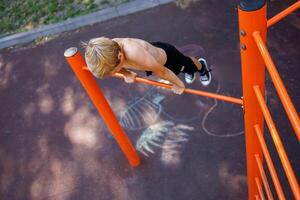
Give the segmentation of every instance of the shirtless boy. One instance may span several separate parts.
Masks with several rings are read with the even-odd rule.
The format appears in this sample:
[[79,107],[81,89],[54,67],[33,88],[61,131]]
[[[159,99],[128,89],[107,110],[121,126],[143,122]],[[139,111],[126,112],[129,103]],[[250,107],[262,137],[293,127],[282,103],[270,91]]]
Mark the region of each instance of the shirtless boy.
[[85,58],[87,66],[93,75],[98,78],[102,78],[110,76],[117,72],[123,74],[126,82],[129,83],[133,83],[137,74],[129,70],[134,70],[145,71],[149,75],[153,74],[162,79],[169,81],[172,85],[172,91],[177,94],[182,94],[185,88],[184,83],[176,76],[181,72],[185,73],[185,81],[190,84],[195,81],[196,73],[199,73],[200,82],[205,86],[209,85],[211,81],[211,73],[204,58],[197,59],[193,57],[188,57],[184,55],[173,46],[167,43],[157,42],[150,43],[141,39],[129,38],[117,38],[111,39],[102,37],[91,39],[86,45]]

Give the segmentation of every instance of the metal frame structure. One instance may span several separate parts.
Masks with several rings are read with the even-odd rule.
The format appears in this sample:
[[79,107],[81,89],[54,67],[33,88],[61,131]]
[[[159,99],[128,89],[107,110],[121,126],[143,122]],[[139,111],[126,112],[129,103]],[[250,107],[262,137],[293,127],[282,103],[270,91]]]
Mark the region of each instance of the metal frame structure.
[[[239,26],[241,53],[243,95],[243,99],[203,91],[190,89],[186,88],[184,92],[200,96],[204,96],[240,105],[242,105],[244,112],[245,136],[246,148],[248,186],[248,199],[265,199],[265,193],[269,200],[274,198],[264,170],[263,163],[265,160],[279,200],[284,200],[285,196],[279,180],[267,146],[264,137],[264,120],[268,127],[292,191],[296,200],[300,199],[300,192],[299,185],[272,118],[264,98],[265,67],[267,69],[297,137],[300,142],[300,122],[299,117],[275,66],[265,44],[266,38],[267,28],[273,25],[292,12],[300,8],[300,1],[298,1],[288,8],[267,21],[266,12],[267,6],[265,0],[240,0],[238,9],[239,19]],[[135,167],[140,164],[140,158],[125,133],[122,129],[118,121],[96,81],[87,68],[84,60],[77,48],[71,47],[65,51],[64,55],[79,80],[100,114],[131,165]],[[171,89],[171,85],[162,83],[147,79],[136,77],[135,82],[147,84]],[[114,77],[123,78],[123,75],[117,73]]]
[[264,98],[265,67],[269,74],[289,119],[299,142],[300,140],[300,122],[299,117],[268,51],[266,44],[266,33],[268,28],[276,23],[292,12],[300,8],[300,1],[298,1],[288,8],[281,12],[277,15],[268,20],[266,14],[267,4],[265,0],[240,0],[238,12],[239,16],[239,26],[241,53],[241,61],[243,89],[245,114],[244,118],[246,143],[247,168],[248,184],[248,199],[265,199],[261,182],[268,199],[274,199],[270,189],[268,181],[262,164],[265,159],[269,171],[279,200],[286,199],[284,194],[268,149],[264,137],[264,120],[265,120],[275,146],[283,168],[295,199],[300,199],[300,191],[298,182],[279,135]]

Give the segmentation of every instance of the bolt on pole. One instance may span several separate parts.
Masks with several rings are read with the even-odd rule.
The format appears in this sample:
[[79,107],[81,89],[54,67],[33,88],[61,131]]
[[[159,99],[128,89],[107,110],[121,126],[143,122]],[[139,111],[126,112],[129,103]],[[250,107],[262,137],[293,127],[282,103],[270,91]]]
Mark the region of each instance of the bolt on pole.
[[254,85],[258,85],[261,89],[262,94],[264,94],[264,89],[265,71],[264,62],[258,50],[253,37],[253,32],[258,31],[260,32],[265,43],[266,39],[267,22],[266,9],[266,0],[240,0],[238,7],[239,23],[240,43],[241,49],[240,49],[242,73],[243,96],[244,106],[245,141],[246,143],[247,170],[248,184],[248,199],[255,199],[255,196],[259,194],[255,182],[255,178],[261,179],[254,155],[258,154],[260,158],[263,159],[262,150],[255,132],[254,126],[257,125],[264,131],[264,119],[253,88]]

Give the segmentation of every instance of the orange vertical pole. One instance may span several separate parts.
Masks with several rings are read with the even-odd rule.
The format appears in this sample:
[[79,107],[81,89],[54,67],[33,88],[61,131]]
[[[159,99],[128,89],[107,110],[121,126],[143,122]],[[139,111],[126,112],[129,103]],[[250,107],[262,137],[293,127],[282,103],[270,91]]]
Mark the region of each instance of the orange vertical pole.
[[92,101],[108,127],[110,131],[116,140],[120,147],[132,166],[138,166],[140,163],[140,159],[137,153],[132,145],[130,141],[121,127],[118,121],[101,90],[98,86],[95,79],[89,71],[82,69],[86,65],[85,61],[79,51],[75,47],[71,47],[65,51],[64,55],[71,67]]
[[264,62],[260,55],[252,35],[253,31],[259,31],[265,42],[266,38],[267,23],[266,12],[266,0],[240,0],[238,9],[240,41],[241,51],[240,50],[241,57],[242,79],[244,106],[244,119],[245,133],[246,151],[247,165],[248,187],[248,199],[255,199],[255,195],[259,193],[256,186],[255,177],[261,177],[257,168],[254,155],[258,154],[260,158],[263,158],[262,151],[254,129],[254,125],[258,124],[261,130],[264,130],[263,125],[264,119],[254,92],[253,87],[255,85],[259,85],[264,92],[264,87],[265,73]]

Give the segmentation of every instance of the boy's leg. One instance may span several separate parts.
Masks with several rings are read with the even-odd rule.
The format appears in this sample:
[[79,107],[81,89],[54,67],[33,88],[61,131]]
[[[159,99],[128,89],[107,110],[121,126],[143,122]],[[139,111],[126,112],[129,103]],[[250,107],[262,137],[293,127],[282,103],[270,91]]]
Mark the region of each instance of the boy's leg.
[[195,58],[186,56],[177,49],[172,45],[165,43],[160,43],[162,42],[158,43],[153,44],[153,45],[163,49],[166,52],[167,56],[167,61],[165,65],[168,68],[177,75],[181,72],[185,73],[185,81],[190,84],[194,82],[196,76],[196,72],[199,72],[200,76],[200,80],[203,85],[207,85],[211,82],[211,77],[210,70],[207,65],[205,59],[202,58],[198,60]]
[[202,67],[201,63],[198,61],[199,60],[194,57],[190,57],[190,58],[194,63],[196,66],[199,72],[202,68]]
[[199,62],[202,66],[202,67],[199,71],[199,79],[202,85],[204,86],[208,86],[211,82],[212,79],[211,70],[208,66],[206,60],[203,58],[201,58],[198,60]]
[[203,68],[202,67],[202,66],[197,59],[193,57],[189,57],[182,54],[180,55],[182,55],[179,60],[181,65],[184,66],[184,69],[181,71],[185,73],[185,82],[189,84],[193,83],[196,77],[196,72]]
[[182,60],[182,65],[186,67],[184,68],[183,72],[185,73],[185,78],[186,82],[190,84],[194,82],[195,78],[195,72],[199,72],[199,78],[202,85],[206,86],[210,84],[211,80],[211,75],[210,71],[211,71],[208,66],[205,59],[203,58],[198,59],[200,60],[195,59],[197,58],[184,56],[185,58],[180,60]]

